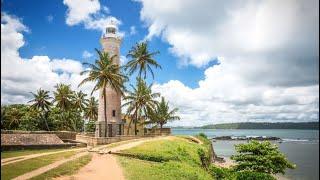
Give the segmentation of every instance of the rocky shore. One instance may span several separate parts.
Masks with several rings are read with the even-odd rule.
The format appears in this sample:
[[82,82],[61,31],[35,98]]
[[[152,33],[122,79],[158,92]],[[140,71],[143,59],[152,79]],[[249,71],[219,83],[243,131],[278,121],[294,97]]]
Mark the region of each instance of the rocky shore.
[[219,136],[217,137],[213,137],[212,140],[256,140],[260,141],[267,140],[280,140],[282,139],[278,137],[268,136]]

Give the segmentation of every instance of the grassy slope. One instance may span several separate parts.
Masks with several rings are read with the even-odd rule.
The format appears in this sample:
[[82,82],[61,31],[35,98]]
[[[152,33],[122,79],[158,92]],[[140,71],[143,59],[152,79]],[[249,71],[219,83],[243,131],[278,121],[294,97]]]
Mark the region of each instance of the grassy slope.
[[33,150],[21,150],[7,151],[1,152],[1,159],[15,157],[28,155],[32,154],[43,153],[59,151],[65,150],[66,149],[61,149],[61,148],[59,149],[47,149],[35,150],[37,149]]
[[74,173],[82,167],[89,163],[91,161],[92,155],[86,155],[77,159],[63,164],[47,172],[33,178],[30,180],[34,180],[51,179],[60,176],[66,175],[70,175]]
[[162,140],[150,142],[145,143],[139,146],[123,151],[124,153],[128,153],[136,156],[136,158],[120,157],[119,158],[121,165],[124,167],[125,175],[129,180],[144,179],[155,179],[159,180],[174,179],[212,179],[209,173],[204,170],[201,166],[200,159],[197,152],[199,148],[207,149],[206,145],[200,145],[180,137],[176,137],[171,140]]
[[70,157],[78,152],[72,151],[68,151],[70,152],[65,152],[49,155],[47,155],[19,162],[1,166],[1,179],[11,179],[18,176],[26,173],[39,168],[47,165],[59,160]]

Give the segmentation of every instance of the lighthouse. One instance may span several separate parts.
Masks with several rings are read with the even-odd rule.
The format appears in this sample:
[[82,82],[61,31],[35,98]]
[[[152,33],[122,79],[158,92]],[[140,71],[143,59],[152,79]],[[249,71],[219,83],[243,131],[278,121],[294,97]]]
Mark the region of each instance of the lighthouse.
[[[123,129],[124,126],[121,119],[121,94],[117,92],[109,86],[106,86],[106,113],[104,110],[104,105],[103,89],[100,89],[99,96],[98,119],[97,123],[96,121],[95,137],[113,137],[119,135],[123,135],[124,130]],[[105,33],[102,36],[100,40],[101,46],[102,44],[103,51],[109,53],[109,57],[115,55],[117,56],[113,59],[113,63],[120,65],[120,53],[121,37],[117,33],[117,27],[115,23],[111,21],[111,23],[107,25]],[[105,120],[105,116],[107,117],[107,121]]]

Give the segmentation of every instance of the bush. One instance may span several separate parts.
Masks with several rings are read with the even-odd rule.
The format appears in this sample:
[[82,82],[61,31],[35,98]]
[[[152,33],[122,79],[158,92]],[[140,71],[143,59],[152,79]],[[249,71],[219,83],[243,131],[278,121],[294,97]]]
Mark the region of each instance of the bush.
[[225,179],[226,180],[232,179],[232,171],[230,171],[230,170],[226,168],[222,168],[212,165],[210,165],[208,169],[208,171],[213,178],[219,180]]
[[277,146],[272,144],[268,141],[261,142],[255,141],[251,141],[246,144],[241,144],[235,145],[237,154],[230,158],[234,160],[238,163],[235,167],[235,171],[252,171],[271,174],[281,173],[284,174],[286,168],[291,168],[291,169],[295,168],[295,165],[290,163],[286,158],[284,154],[280,152]]
[[255,172],[249,171],[239,171],[241,172],[237,172],[235,173],[236,179],[237,180],[275,180],[277,179],[272,176],[268,174],[264,173]]
[[207,153],[203,150],[205,149],[199,148],[197,152],[198,152],[199,158],[200,156],[201,165],[203,168],[208,169],[208,168],[210,164],[210,156],[209,158],[208,153]]
[[206,139],[207,139],[207,136],[203,133],[199,133],[198,137],[199,136],[202,137]]

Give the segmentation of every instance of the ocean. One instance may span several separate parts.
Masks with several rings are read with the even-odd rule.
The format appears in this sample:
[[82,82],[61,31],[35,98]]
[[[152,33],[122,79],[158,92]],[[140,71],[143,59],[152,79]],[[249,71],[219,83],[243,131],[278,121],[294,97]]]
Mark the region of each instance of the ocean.
[[[282,144],[275,141],[273,142],[278,145],[280,150],[285,154],[289,160],[297,165],[297,168],[293,170],[289,169],[284,176],[284,177],[295,180],[319,180],[319,130],[308,130],[274,129],[253,130],[235,129],[182,129],[172,128],[172,134],[177,135],[195,135],[200,133],[204,133],[210,138],[218,136],[272,136],[281,138],[283,140]],[[213,143],[215,153],[219,156],[225,157],[229,157],[235,153],[234,145],[238,143],[245,143],[245,141],[217,141]]]

